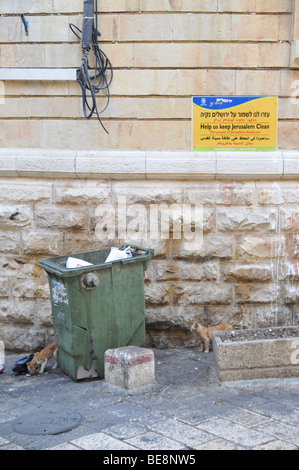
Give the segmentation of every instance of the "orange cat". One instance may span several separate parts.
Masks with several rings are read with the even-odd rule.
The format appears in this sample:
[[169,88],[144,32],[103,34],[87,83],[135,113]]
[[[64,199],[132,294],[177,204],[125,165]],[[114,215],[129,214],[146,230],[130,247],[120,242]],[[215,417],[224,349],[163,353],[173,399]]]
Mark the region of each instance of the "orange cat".
[[32,361],[27,363],[27,368],[31,375],[32,374],[33,374],[38,370],[40,374],[43,373],[48,360],[52,358],[53,356],[55,359],[55,363],[52,369],[56,369],[58,365],[57,356],[58,351],[58,347],[56,343],[52,343],[41,351],[36,353],[33,358]]
[[230,330],[234,329],[232,325],[228,323],[221,324],[213,327],[211,326],[203,327],[199,322],[195,321],[194,322],[190,330],[197,333],[200,339],[201,343],[201,353],[203,350],[205,345],[205,353],[209,353],[209,346],[213,331],[217,331]]

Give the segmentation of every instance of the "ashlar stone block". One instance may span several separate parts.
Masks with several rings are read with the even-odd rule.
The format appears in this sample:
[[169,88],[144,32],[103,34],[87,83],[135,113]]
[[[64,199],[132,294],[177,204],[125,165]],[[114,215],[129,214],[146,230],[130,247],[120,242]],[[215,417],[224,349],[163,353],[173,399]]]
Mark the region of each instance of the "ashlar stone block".
[[129,346],[107,350],[105,354],[105,367],[104,371],[106,384],[107,383],[125,390],[130,390],[141,389],[153,386],[155,383],[155,369],[154,354],[151,350],[133,346]]

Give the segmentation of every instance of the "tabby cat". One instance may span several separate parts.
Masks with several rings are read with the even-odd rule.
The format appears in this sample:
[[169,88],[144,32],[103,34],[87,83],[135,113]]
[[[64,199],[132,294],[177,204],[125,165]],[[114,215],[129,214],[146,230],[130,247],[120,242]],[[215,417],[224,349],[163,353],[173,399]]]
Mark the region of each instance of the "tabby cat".
[[31,361],[27,363],[27,368],[31,375],[38,371],[41,375],[43,373],[48,360],[54,357],[55,361],[55,363],[52,369],[56,369],[58,365],[57,355],[58,353],[58,347],[57,345],[54,341],[53,343],[44,348],[42,351],[36,353]]
[[195,321],[194,322],[190,330],[197,333],[200,339],[201,343],[201,353],[203,350],[205,346],[205,353],[209,353],[209,346],[213,331],[218,331],[231,330],[234,328],[233,327],[230,323],[226,323],[215,326],[209,326],[205,327],[200,324],[199,322]]

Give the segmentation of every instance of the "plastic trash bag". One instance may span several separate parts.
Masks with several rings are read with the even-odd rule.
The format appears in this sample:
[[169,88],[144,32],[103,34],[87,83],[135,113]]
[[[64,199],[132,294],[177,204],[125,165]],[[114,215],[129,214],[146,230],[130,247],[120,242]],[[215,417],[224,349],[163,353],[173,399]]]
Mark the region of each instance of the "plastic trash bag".
[[30,354],[21,358],[17,361],[12,369],[12,371],[18,374],[24,374],[28,372],[27,366],[27,362],[29,362],[33,359],[34,355],[35,354]]
[[80,259],[69,257],[67,260],[66,264],[66,268],[71,269],[75,268],[88,266],[92,266],[92,263],[90,263]]
[[119,260],[130,258],[133,256],[132,251],[129,247],[124,250],[121,250],[115,247],[112,247],[110,253],[106,259],[105,262],[106,263]]
[[4,365],[0,362],[0,374],[3,373],[4,369]]

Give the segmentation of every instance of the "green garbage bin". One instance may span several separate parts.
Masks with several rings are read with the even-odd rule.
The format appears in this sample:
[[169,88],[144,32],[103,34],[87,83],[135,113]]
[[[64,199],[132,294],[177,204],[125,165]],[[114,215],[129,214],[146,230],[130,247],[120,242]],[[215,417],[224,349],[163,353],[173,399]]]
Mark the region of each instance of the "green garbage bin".
[[[89,262],[93,265],[71,269],[66,268],[66,262],[69,256],[62,256],[39,261],[39,266],[47,272],[50,286],[54,331],[59,350],[59,363],[62,370],[75,381],[88,378],[104,378],[104,354],[106,350],[131,345],[142,347],[145,342],[145,316],[144,275],[155,250],[130,245],[134,257],[126,259],[105,263],[110,249],[76,254],[70,256]],[[129,245],[124,244],[120,249],[125,250]]]

